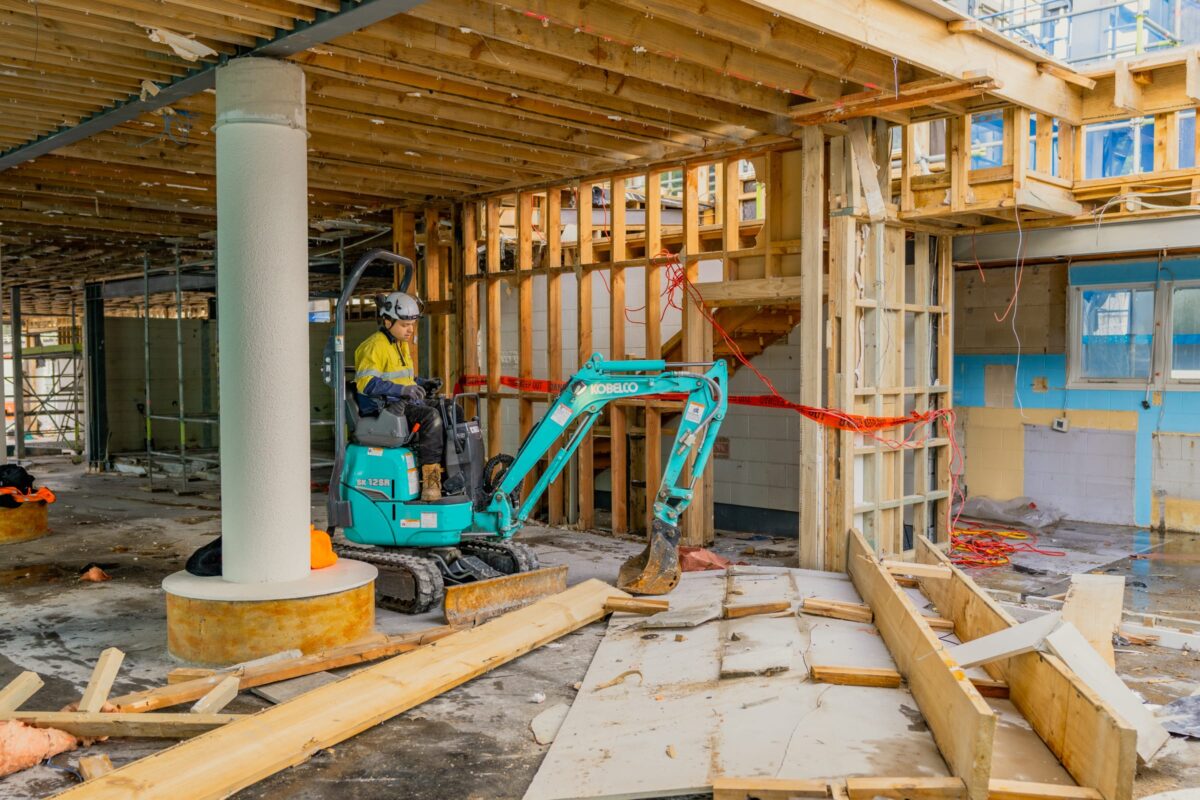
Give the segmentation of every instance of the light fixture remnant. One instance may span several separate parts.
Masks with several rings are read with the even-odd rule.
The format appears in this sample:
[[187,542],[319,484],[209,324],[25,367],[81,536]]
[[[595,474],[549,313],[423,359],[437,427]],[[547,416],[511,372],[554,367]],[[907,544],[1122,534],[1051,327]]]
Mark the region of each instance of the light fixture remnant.
[[151,42],[166,44],[179,57],[191,62],[197,61],[201,57],[218,56],[217,51],[198,41],[162,28],[147,28],[148,35]]

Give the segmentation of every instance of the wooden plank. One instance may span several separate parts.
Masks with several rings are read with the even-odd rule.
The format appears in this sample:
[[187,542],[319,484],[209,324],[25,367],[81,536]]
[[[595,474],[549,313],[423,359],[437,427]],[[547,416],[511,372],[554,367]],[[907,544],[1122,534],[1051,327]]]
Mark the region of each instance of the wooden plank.
[[1113,104],[1117,109],[1133,114],[1141,113],[1143,105],[1142,88],[1131,71],[1128,60],[1119,60],[1115,62],[1114,83],[1114,95]]
[[895,670],[884,668],[856,667],[810,664],[810,677],[816,682],[840,685],[896,688],[900,686],[903,677]]
[[113,770],[113,766],[108,755],[104,754],[84,756],[79,759],[79,770],[82,777],[85,782],[99,777]]
[[904,677],[952,773],[963,780],[970,800],[986,800],[996,720],[991,709],[963,673],[949,661],[941,643],[927,625],[920,622],[920,615],[907,596],[875,558],[863,535],[852,528],[847,547],[848,571],[858,592],[873,610],[877,627]]
[[99,713],[108,699],[109,692],[119,670],[125,654],[117,648],[108,648],[102,652],[93,671],[78,707],[80,712],[87,713]]
[[[613,177],[611,187],[610,270],[610,357],[615,360],[625,360],[626,310],[626,282],[625,269],[617,265],[628,258],[627,245],[626,206],[627,201],[626,182],[624,178]],[[628,464],[627,411],[623,407],[609,405],[611,529],[614,536],[628,533],[628,500],[629,478]]]
[[800,780],[781,778],[745,777],[747,778],[723,776],[714,778],[712,784],[713,800],[791,800],[795,798],[826,798],[830,796],[829,784],[825,781],[815,780]]
[[[1055,657],[1036,651],[983,666],[992,678],[1008,683],[1010,699],[1079,785],[1097,789],[1105,800],[1130,800],[1136,763],[1136,731]],[[950,567],[952,576],[948,581],[924,581],[922,588],[940,613],[955,622],[956,633],[964,642],[1016,625],[1015,620],[935,547],[918,536],[915,555],[920,562]]]
[[989,784],[989,800],[1102,800],[1102,794],[1093,788],[1011,780],[992,779]]
[[886,217],[886,205],[877,175],[877,170],[867,138],[867,120],[857,119],[848,123],[851,152],[856,163],[858,177],[866,201],[868,216],[872,222],[878,222]]
[[670,610],[670,602],[665,599],[641,597],[627,599],[623,598],[616,598],[606,602],[605,611],[612,613],[629,613],[647,616]]
[[1037,65],[1038,72],[1042,74],[1049,74],[1089,91],[1095,88],[1096,80],[1080,74],[1071,69],[1063,67],[1052,62],[1039,62]]
[[[557,269],[563,265],[561,213],[562,188],[552,187],[546,191],[545,228],[546,245],[547,341],[548,379],[552,382],[561,382],[563,378],[563,336],[562,275]],[[562,525],[565,520],[565,470],[549,485],[547,495],[548,519],[552,526]],[[559,447],[564,442],[560,436]]]
[[[802,146],[800,215],[801,231],[801,287],[800,320],[802,351],[800,362],[800,402],[816,407],[823,405],[824,391],[822,362],[825,354],[824,287],[825,264],[823,238],[825,214],[824,155],[824,136],[819,127],[807,127],[801,133]],[[824,428],[804,418],[800,423],[799,461],[800,480],[798,548],[800,566],[813,569],[825,569],[825,553],[823,532],[825,492],[823,468]]]
[[502,452],[502,411],[499,396],[502,367],[501,317],[502,311],[500,278],[501,260],[500,201],[498,197],[489,197],[486,202],[486,272],[489,277],[486,283],[486,330],[485,334],[487,385],[487,452],[490,457]]
[[[524,380],[533,379],[533,330],[535,326],[533,315],[533,282],[531,273],[533,266],[533,221],[534,195],[530,192],[520,192],[517,196],[517,251],[516,255],[518,312],[518,376]],[[532,429],[534,422],[534,402],[525,395],[518,402],[518,427],[519,441],[524,442]],[[522,494],[527,497],[536,485],[539,469],[533,468],[525,477],[522,483]]]
[[108,712],[103,713],[17,711],[0,714],[0,722],[13,720],[37,727],[57,728],[82,738],[117,737],[182,739],[195,736],[244,718],[244,715],[220,714],[164,713],[147,714]]
[[215,687],[197,701],[190,709],[190,713],[201,714],[214,714],[219,712],[238,695],[240,687],[240,677],[236,675],[227,675]]
[[[578,185],[576,197],[577,221],[577,260],[575,273],[577,281],[577,358],[579,365],[584,363],[593,355],[593,274],[582,267],[595,261],[593,218],[593,183],[582,182]],[[595,526],[595,517],[594,433],[589,431],[579,444],[576,453],[578,472],[578,506],[577,527],[587,531]]]
[[1062,619],[1073,624],[1110,667],[1115,669],[1115,658],[1112,640],[1122,620],[1125,580],[1123,576],[1089,574],[1076,574],[1071,576],[1071,583],[1062,607]]
[[[661,357],[663,352],[661,317],[662,313],[662,262],[654,259],[662,250],[662,172],[650,172],[646,178],[646,224],[644,236],[647,264],[644,272],[645,296],[644,318],[646,357],[650,359]],[[646,505],[645,530],[650,532],[655,518],[653,493],[662,475],[662,414],[651,401],[647,401],[645,411],[645,451]]]
[[948,655],[960,667],[964,669],[994,662],[1039,649],[1046,638],[1052,632],[1062,623],[1061,613],[1055,612],[956,646],[949,649]]
[[415,650],[454,633],[454,629],[449,626],[439,626],[421,631],[389,637],[382,642],[373,640],[363,643],[355,643],[283,661],[274,661],[247,666],[236,672],[217,672],[201,678],[133,693],[109,699],[118,711],[134,713],[151,711],[197,700],[209,692],[230,674],[239,674],[239,689],[243,690],[331,669],[363,663]]
[[880,800],[884,798],[891,800],[934,800],[938,798],[959,798],[968,797],[967,788],[960,778],[937,778],[916,777],[912,778],[847,778],[846,787],[849,800]]
[[1073,624],[1065,622],[1044,638],[1046,647],[1057,656],[1087,685],[1103,698],[1123,719],[1137,730],[1137,752],[1140,761],[1148,764],[1170,737],[1163,726],[1096,651]]
[[1036,61],[975,35],[965,36],[949,32],[944,21],[901,0],[859,0],[851,5],[838,0],[810,0],[800,3],[783,0],[753,0],[753,4],[840,38],[895,57],[904,62],[946,77],[964,78],[964,65],[1002,77],[1004,84],[993,93],[1012,103],[1077,123],[1081,116],[1080,89],[1050,74],[1038,72]]
[[[706,467],[705,475],[693,476],[693,498],[681,521],[681,543],[692,546],[705,546],[713,541],[713,496],[709,489],[714,462],[710,459]],[[698,285],[700,255],[699,182],[700,167],[684,168],[683,217],[684,249],[683,265],[688,281]],[[704,362],[712,359],[712,327],[702,312],[684,292],[683,307],[683,360],[687,362]],[[690,476],[695,457],[694,451],[687,457],[686,473]]]
[[6,685],[0,692],[0,713],[15,711],[44,685],[43,680],[35,673],[31,671],[25,671]]
[[1185,67],[1185,95],[1190,102],[1200,104],[1200,50],[1192,49],[1186,54]]
[[813,615],[859,622],[869,623],[873,621],[873,613],[868,605],[818,598],[805,598],[800,609],[803,613]]
[[1009,689],[1006,682],[990,678],[972,677],[969,679],[982,696],[999,699],[1009,699]]
[[143,800],[186,796],[199,800],[225,797],[335,744],[604,616],[603,605],[611,598],[629,596],[597,580],[588,580],[556,595],[472,629],[457,632],[426,649],[368,667],[344,679],[185,743],[132,763],[86,786],[62,793],[61,798],[84,797],[93,800],[127,797],[134,786]]
[[803,288],[803,277],[775,277],[746,279],[698,284],[697,288],[706,306],[713,308],[729,306],[788,306],[801,304]]
[[947,579],[951,576],[949,570],[939,567],[918,563],[884,559],[881,565],[893,575],[904,575],[921,578],[932,579]]
[[734,619],[751,616],[776,613],[789,611],[791,607],[790,601],[774,601],[770,602],[742,604],[728,604],[723,607],[722,616],[726,619]]

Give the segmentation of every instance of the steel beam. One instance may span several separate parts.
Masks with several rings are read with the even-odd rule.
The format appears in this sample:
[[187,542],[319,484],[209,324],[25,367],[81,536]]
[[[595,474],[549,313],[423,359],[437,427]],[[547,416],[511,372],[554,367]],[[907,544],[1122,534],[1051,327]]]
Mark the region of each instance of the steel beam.
[[405,12],[420,4],[424,0],[342,0],[339,10],[334,12],[320,11],[312,22],[298,21],[296,27],[289,31],[277,29],[275,37],[241,49],[232,56],[222,56],[218,61],[201,66],[161,86],[157,95],[143,99],[137,95],[97,112],[73,126],[66,126],[26,144],[12,148],[0,154],[0,172],[135,119],[141,115],[180,101],[205,90],[215,88],[215,70],[231,58],[248,57],[264,57],[285,58]]
[[87,283],[84,287],[84,320],[83,327],[85,359],[86,405],[86,424],[87,460],[90,468],[101,470],[108,468],[108,426],[106,360],[103,285],[96,283]]

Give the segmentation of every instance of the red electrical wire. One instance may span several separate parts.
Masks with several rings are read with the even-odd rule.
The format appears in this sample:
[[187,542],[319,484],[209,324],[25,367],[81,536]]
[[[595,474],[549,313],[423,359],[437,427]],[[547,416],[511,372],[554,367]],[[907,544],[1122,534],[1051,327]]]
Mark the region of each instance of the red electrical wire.
[[1031,531],[1008,528],[984,527],[984,523],[971,522],[972,527],[957,527],[952,531],[949,555],[952,562],[959,566],[971,568],[990,568],[1009,564],[1014,553],[1029,552],[1052,557],[1064,557],[1066,552],[1044,549],[1037,546],[1037,535]]

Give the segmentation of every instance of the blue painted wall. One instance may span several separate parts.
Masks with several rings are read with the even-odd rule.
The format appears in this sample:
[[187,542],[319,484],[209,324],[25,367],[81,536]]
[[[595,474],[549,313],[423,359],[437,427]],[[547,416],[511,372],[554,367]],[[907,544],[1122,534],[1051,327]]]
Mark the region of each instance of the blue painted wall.
[[[1136,525],[1151,526],[1154,432],[1200,433],[1200,391],[1161,391],[1161,405],[1155,405],[1154,393],[1148,398],[1145,389],[1067,388],[1067,358],[1064,354],[1014,354],[956,355],[954,363],[954,405],[964,407],[985,407],[985,367],[990,364],[1016,365],[1016,407],[1032,409],[1087,410],[1133,412],[1137,414],[1134,512]],[[1072,265],[1069,272],[1070,286],[1154,282],[1161,271],[1156,261]],[[1200,280],[1200,258],[1164,261],[1161,280]],[[1047,380],[1047,391],[1033,391],[1033,380],[1040,377]],[[1149,409],[1142,408],[1146,398],[1153,403]]]

